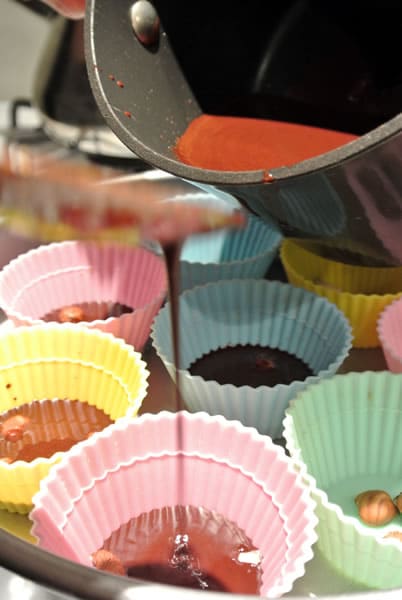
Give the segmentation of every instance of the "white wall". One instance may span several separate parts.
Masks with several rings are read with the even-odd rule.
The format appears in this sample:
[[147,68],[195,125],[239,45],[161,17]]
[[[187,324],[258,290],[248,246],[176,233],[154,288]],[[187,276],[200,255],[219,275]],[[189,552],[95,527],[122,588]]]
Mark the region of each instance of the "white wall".
[[39,57],[45,44],[49,25],[45,18],[37,15],[22,5],[11,0],[0,0],[0,100],[8,100],[18,97],[30,98],[32,88],[34,73]]

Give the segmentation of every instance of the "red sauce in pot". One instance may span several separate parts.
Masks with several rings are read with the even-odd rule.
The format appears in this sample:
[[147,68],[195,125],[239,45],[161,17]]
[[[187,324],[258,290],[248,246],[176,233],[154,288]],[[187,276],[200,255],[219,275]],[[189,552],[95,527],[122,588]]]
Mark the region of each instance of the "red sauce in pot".
[[289,166],[337,148],[356,139],[355,135],[314,127],[284,122],[237,117],[216,116],[204,114],[193,120],[176,144],[175,153],[182,162],[203,169],[223,171],[242,171],[278,168],[282,166]]

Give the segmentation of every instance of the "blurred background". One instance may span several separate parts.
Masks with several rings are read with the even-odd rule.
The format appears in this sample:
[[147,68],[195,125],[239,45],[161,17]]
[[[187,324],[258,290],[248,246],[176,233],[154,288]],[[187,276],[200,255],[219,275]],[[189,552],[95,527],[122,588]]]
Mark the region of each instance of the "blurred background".
[[[29,98],[31,94],[35,69],[45,42],[49,25],[47,20],[27,9],[23,6],[24,2],[19,3],[14,0],[0,0],[0,54],[1,58],[0,77],[0,100],[10,100],[18,97]],[[30,2],[25,2],[28,6]]]

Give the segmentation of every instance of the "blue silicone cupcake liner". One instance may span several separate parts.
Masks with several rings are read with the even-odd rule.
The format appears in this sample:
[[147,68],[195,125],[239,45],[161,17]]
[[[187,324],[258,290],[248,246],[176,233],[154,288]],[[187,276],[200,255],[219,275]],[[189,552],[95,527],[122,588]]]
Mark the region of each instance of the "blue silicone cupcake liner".
[[402,536],[402,521],[399,513],[389,523],[379,526],[369,525],[360,520],[354,498],[366,490],[384,490],[393,498],[402,491],[402,375],[388,372],[363,372],[335,376],[303,391],[291,402],[284,420],[284,435],[288,451],[297,464],[301,474],[309,484],[317,504],[316,512],[319,520],[318,531],[318,548],[335,569],[358,584],[377,589],[388,589],[402,586],[402,545],[400,540],[385,536],[397,533]]
[[[278,252],[282,239],[282,235],[276,226],[267,223],[256,217],[250,215],[247,220],[247,224],[243,229],[235,230],[225,230],[199,235],[192,236],[184,243],[181,255],[181,291],[206,283],[225,279],[260,278],[264,277]],[[175,197],[172,201],[210,205],[230,212],[237,209],[221,198],[206,193],[195,193]]]
[[[256,427],[259,432],[277,439],[282,433],[282,423],[285,411],[291,399],[303,388],[335,373],[349,353],[352,338],[350,325],[339,309],[325,299],[289,284],[265,280],[245,279],[214,282],[189,290],[180,295],[179,329],[181,349],[180,364],[180,381],[184,402],[190,411],[205,411],[211,414],[223,414],[227,419],[239,419],[243,424]],[[255,388],[248,386],[237,387],[231,384],[221,384],[191,375],[188,369],[195,360],[215,349],[238,344],[260,345],[286,351],[303,360],[312,370],[314,374],[302,381],[293,381],[289,385],[279,384],[272,387],[262,386]],[[170,308],[168,303],[156,316],[151,333],[154,346],[172,378],[175,377],[171,331]]]
[[232,195],[222,190],[211,185],[196,181],[189,181],[187,182],[203,191],[207,195],[216,197],[225,201],[227,205],[231,206],[239,210],[242,206],[240,202]]

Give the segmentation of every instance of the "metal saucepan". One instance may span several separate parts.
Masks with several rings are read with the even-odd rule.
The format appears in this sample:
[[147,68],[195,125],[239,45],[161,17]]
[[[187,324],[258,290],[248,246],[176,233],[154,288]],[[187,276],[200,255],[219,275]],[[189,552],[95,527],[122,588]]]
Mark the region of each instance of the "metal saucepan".
[[[86,20],[86,61],[91,85],[98,105],[109,126],[136,156],[156,167],[193,182],[236,197],[246,208],[262,217],[274,218],[286,235],[307,237],[339,250],[368,257],[375,264],[402,264],[402,134],[402,102],[400,37],[394,24],[400,11],[397,3],[386,0],[387,10],[362,12],[342,0],[336,4],[307,1],[271,3],[254,0],[237,7],[227,0],[192,3],[133,0],[88,0]],[[182,164],[171,149],[192,120],[204,112],[215,114],[234,114],[299,122],[357,133],[359,139],[338,149],[291,166],[272,170],[273,182],[265,183],[263,171],[229,172],[205,170]],[[378,48],[378,28],[387,27],[386,47]],[[135,6],[136,34],[130,15]],[[116,85],[116,79],[124,83],[124,88]]]

